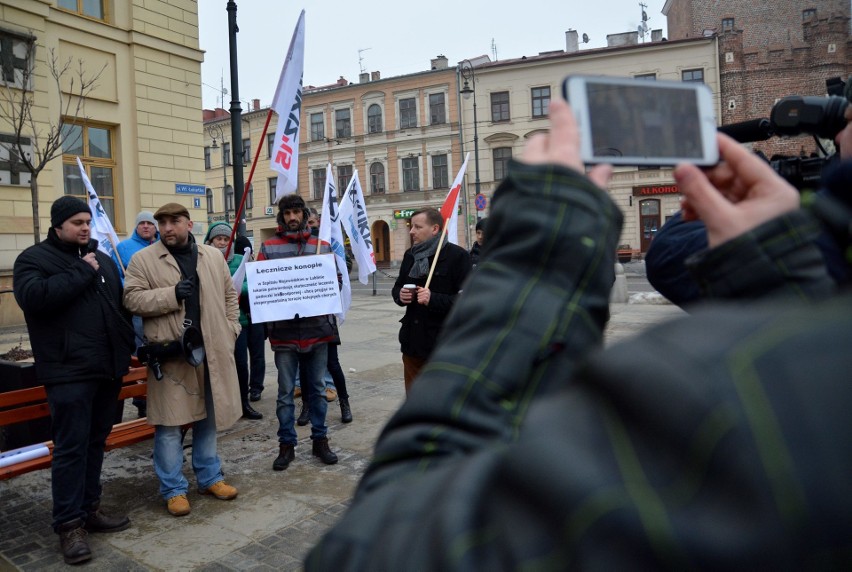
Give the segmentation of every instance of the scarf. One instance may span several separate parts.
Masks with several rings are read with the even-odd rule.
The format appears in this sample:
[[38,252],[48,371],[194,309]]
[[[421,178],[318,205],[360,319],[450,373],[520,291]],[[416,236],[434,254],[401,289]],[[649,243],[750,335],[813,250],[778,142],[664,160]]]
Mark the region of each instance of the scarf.
[[[426,276],[430,270],[429,258],[436,254],[439,238],[443,235],[437,235],[424,242],[412,246],[411,251],[414,258],[414,262],[408,276],[414,278],[420,278]],[[447,238],[445,235],[442,245],[447,243]]]

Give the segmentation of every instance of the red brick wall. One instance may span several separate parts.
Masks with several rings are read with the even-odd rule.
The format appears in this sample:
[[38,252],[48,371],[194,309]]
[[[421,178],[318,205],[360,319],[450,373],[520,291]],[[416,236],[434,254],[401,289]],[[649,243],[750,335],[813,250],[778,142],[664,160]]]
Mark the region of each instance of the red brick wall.
[[[777,99],[790,95],[825,96],[825,80],[838,76],[845,80],[852,74],[852,36],[850,32],[850,0],[775,0],[768,2],[757,0],[674,0],[668,13],[669,39],[700,36],[705,29],[714,29],[719,35],[719,51],[721,124],[727,124],[770,116],[771,110]],[[774,137],[753,147],[769,156],[776,154],[790,155],[809,154],[817,150],[811,136],[784,138]],[[721,18],[735,18],[734,31],[722,33]],[[817,13],[815,18],[803,21],[802,10],[815,7]],[[684,21],[691,17],[691,23]]]

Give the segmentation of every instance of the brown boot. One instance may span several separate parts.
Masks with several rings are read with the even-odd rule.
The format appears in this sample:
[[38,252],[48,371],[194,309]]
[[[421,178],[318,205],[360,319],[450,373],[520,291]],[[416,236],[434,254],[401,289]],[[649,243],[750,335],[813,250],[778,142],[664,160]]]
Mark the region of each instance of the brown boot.
[[128,516],[124,515],[109,516],[100,509],[99,503],[95,503],[88,515],[84,525],[85,529],[90,532],[101,532],[108,533],[121,531],[127,529],[130,525],[130,520]]
[[83,522],[80,518],[58,526],[58,531],[60,538],[60,547],[66,564],[76,564],[90,560],[92,556],[91,552],[87,539],[87,533],[83,526]]

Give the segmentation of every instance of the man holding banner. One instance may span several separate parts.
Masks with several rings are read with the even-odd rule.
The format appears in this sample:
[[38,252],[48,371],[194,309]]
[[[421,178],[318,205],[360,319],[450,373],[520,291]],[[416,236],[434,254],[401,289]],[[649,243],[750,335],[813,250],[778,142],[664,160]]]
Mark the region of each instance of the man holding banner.
[[[276,411],[279,423],[279,454],[272,465],[275,471],[285,470],[295,458],[294,448],[296,444],[294,390],[296,371],[300,372],[303,391],[309,398],[312,447],[312,454],[326,464],[336,464],[339,458],[329,448],[326,422],[327,404],[322,376],[327,366],[327,346],[334,338],[334,316],[330,314],[300,317],[298,313],[291,319],[275,320],[267,323],[267,332],[275,357],[275,362],[278,372],[278,393]],[[330,244],[313,236],[306,224],[309,212],[303,199],[297,194],[286,194],[279,202],[277,220],[279,226],[276,236],[264,242],[259,250],[258,261],[331,253]],[[304,390],[311,386],[311,391]]]
[[443,231],[445,222],[440,211],[432,207],[415,211],[411,218],[409,234],[414,245],[405,252],[399,275],[392,290],[392,296],[395,303],[406,308],[399,334],[404,368],[404,379],[406,394],[410,392],[412,384],[434,349],[441,328],[471,268],[470,258],[466,250],[449,241]]

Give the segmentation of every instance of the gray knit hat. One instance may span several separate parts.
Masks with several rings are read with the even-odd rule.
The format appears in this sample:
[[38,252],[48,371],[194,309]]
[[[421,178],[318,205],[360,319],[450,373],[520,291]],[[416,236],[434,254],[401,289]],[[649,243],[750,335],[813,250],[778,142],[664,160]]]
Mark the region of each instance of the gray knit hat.
[[157,223],[152,212],[148,211],[140,211],[136,218],[134,227],[139,225],[142,222],[148,222],[152,224],[157,225]]
[[232,227],[228,224],[224,222],[217,222],[210,227],[205,237],[204,242],[209,244],[212,240],[212,239],[218,236],[223,236],[230,237],[232,231]]

